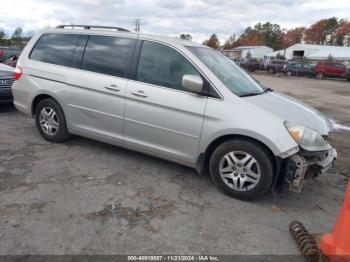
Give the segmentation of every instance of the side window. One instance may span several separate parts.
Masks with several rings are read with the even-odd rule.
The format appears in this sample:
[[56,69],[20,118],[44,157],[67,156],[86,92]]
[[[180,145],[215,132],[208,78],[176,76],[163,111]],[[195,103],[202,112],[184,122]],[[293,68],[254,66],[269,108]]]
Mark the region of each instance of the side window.
[[334,64],[334,67],[337,68],[341,69],[345,69],[345,66],[341,64]]
[[136,80],[147,83],[179,90],[185,90],[182,86],[182,79],[183,75],[187,74],[192,75],[200,75],[198,72],[187,59],[186,59],[178,52],[174,49],[169,47],[162,44],[146,41],[144,41],[141,52],[139,62]]
[[72,60],[77,42],[80,36],[76,34],[43,34],[40,38],[35,45],[30,54],[29,58],[35,60],[43,62],[65,66],[71,66]]
[[82,61],[85,48],[88,37],[88,35],[80,35],[79,39],[77,43],[75,51],[73,56],[72,65],[70,65],[74,68],[78,68],[78,70],[81,66]]
[[82,69],[90,71],[114,76],[123,77],[125,76],[127,71],[130,59],[130,52],[132,47],[136,40],[132,39],[106,36],[90,36],[88,40],[84,56],[82,63]]

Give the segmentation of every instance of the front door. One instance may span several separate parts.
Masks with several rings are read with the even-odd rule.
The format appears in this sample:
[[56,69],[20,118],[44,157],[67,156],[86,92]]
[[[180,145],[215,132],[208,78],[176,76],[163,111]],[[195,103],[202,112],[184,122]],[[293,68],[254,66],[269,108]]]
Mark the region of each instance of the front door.
[[195,75],[200,75],[194,67],[184,56],[174,49],[170,47],[159,43],[144,41],[141,52],[136,76],[136,80],[130,80],[127,87],[127,97],[125,113],[124,133],[125,145],[131,147],[139,149],[174,159],[191,163],[195,163],[200,139],[207,97],[192,93],[185,90],[182,86],[182,76],[186,74]]

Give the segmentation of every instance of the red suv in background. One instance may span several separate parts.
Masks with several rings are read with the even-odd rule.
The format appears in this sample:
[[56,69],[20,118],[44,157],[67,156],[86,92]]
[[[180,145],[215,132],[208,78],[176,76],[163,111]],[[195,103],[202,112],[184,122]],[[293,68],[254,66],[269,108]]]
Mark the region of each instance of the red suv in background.
[[325,77],[344,78],[345,78],[345,74],[347,73],[347,69],[345,65],[341,63],[335,62],[325,61],[327,62],[322,62],[318,63],[316,67],[315,66],[315,71],[317,79],[324,79]]

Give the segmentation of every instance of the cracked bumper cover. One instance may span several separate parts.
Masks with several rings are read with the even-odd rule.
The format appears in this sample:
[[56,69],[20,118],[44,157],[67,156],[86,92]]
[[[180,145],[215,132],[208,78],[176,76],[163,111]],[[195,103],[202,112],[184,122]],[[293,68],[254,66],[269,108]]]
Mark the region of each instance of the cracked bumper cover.
[[317,161],[316,164],[322,167],[321,172],[322,173],[326,172],[333,164],[334,161],[337,157],[337,151],[333,148],[331,148],[328,152],[327,157],[325,159]]
[[333,148],[328,149],[330,150],[317,152],[301,151],[298,153],[293,155],[287,159],[285,166],[285,179],[289,185],[289,189],[294,192],[301,192],[304,183],[306,179],[312,179],[316,177],[320,174],[324,173],[330,168],[337,157],[337,151]]

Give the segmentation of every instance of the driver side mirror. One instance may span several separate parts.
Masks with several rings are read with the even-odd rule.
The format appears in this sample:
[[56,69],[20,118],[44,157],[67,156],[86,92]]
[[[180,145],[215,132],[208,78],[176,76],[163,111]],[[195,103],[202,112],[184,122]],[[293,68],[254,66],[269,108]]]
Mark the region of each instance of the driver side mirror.
[[187,90],[195,93],[199,93],[202,91],[203,87],[203,81],[201,77],[196,75],[184,75],[182,79],[182,86]]

